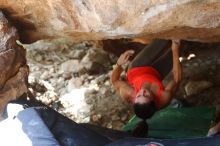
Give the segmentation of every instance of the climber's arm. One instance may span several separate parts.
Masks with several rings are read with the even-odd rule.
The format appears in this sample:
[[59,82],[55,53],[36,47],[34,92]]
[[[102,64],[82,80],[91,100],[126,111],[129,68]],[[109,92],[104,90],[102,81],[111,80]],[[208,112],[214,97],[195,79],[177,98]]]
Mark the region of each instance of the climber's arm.
[[124,81],[121,81],[120,78],[121,73],[122,69],[123,68],[119,65],[115,65],[117,66],[113,69],[110,79],[112,84],[114,88],[125,101],[130,102],[131,102],[131,99],[134,93],[134,89],[130,86]]
[[171,79],[165,88],[166,89],[162,92],[161,99],[160,104],[161,102],[161,108],[163,108],[167,106],[171,101],[173,96],[174,95],[179,84],[181,80],[182,76],[182,70],[181,65],[179,59],[179,55],[180,41],[178,40],[176,41],[172,41],[172,46],[173,62],[173,79]]
[[175,80],[178,85],[180,81],[181,81],[182,75],[182,68],[179,60],[179,56],[180,42],[179,40],[173,40],[172,42],[172,46],[173,62],[173,72],[174,80]]
[[160,107],[162,108],[166,108],[164,107],[168,106],[171,101],[173,96],[176,91],[178,85],[174,79],[172,79],[172,81],[171,79],[167,85],[166,85],[165,89],[162,93],[160,100]]
[[120,55],[119,59],[118,59],[115,67],[112,72],[110,79],[112,84],[115,89],[120,95],[123,99],[129,102],[130,102],[132,97],[134,93],[134,89],[130,86],[124,81],[122,81],[120,80],[120,76],[122,71],[122,67],[121,66],[128,62],[129,57],[133,55],[134,53],[134,51],[133,50],[129,50]]

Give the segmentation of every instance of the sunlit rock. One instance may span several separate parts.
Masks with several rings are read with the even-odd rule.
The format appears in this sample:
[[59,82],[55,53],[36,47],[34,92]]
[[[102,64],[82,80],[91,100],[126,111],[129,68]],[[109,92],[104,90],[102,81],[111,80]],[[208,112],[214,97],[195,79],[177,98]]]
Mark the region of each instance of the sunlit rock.
[[75,41],[86,40],[93,40],[115,38],[133,37],[160,38],[177,38],[202,41],[220,41],[220,0],[206,0],[202,1],[194,0],[183,0],[179,1],[175,0],[119,0],[115,1],[95,0],[44,0],[17,0],[16,2],[13,0],[0,0],[0,6],[11,21],[19,30],[21,37],[24,42],[30,42],[41,39],[50,38],[67,37]]

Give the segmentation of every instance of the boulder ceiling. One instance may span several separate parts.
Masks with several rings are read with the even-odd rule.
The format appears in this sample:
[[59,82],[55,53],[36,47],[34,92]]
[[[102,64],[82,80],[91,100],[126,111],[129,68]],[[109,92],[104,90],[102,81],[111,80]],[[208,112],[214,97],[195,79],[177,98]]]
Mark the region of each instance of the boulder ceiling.
[[179,38],[188,40],[214,42],[220,40],[220,0],[204,0],[200,1],[196,0],[129,0],[113,0],[109,1],[103,0],[15,0],[0,0],[0,7],[6,15],[9,20],[18,28],[21,39],[24,42],[32,42],[41,39],[46,39],[64,37],[70,38],[74,41],[110,39],[125,38],[136,37],[178,39]]

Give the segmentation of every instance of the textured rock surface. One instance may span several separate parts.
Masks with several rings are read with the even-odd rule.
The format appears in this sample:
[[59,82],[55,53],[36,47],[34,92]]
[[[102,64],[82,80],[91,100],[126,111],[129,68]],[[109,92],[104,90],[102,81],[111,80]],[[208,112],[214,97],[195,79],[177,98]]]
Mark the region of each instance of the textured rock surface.
[[206,81],[190,81],[186,84],[185,89],[186,95],[189,96],[198,94],[204,90],[209,88],[213,86],[214,85],[210,82]]
[[28,42],[45,38],[68,37],[72,38],[75,41],[83,40],[115,38],[127,37],[144,36],[148,38],[177,38],[193,40],[208,41],[220,41],[220,0],[205,0],[201,1],[195,0],[183,0],[179,1],[175,0],[142,0],[138,1],[134,0],[115,0],[111,1],[97,0],[35,0],[17,0],[16,2],[13,0],[0,0],[0,6],[5,12],[19,30],[22,40]]
[[19,46],[16,42],[18,38],[18,36],[15,28],[10,26],[9,26],[8,22],[5,18],[1,12],[0,15],[0,115],[4,106],[7,102],[20,96],[24,93],[27,92],[27,84],[28,68],[26,65],[25,51],[23,47]]
[[8,80],[3,88],[3,89],[0,90],[0,119],[5,106],[9,101],[14,100],[22,95],[27,92],[27,82],[28,70],[29,70],[27,66],[25,66],[20,68],[18,73],[14,76],[12,77]]

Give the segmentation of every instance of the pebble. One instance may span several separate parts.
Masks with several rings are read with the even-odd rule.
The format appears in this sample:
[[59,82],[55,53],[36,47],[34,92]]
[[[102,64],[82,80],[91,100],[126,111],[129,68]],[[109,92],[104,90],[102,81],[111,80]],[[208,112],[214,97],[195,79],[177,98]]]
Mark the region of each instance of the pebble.
[[97,81],[95,82],[99,84],[102,83],[106,80],[106,76],[104,75],[102,75],[100,76],[95,79]]
[[119,120],[121,118],[116,114],[115,114],[111,116],[111,119],[114,121]]
[[72,78],[72,73],[70,72],[67,72],[63,73],[63,78],[66,80],[68,80]]
[[89,116],[87,117],[83,119],[82,118],[82,123],[89,123],[90,121],[90,117]]
[[122,121],[126,121],[127,119],[127,115],[125,113],[121,118]]
[[114,128],[112,127],[112,123],[108,123],[106,127],[110,129]]
[[44,58],[40,55],[36,55],[35,58],[36,61],[41,62],[43,59]]
[[94,115],[92,116],[92,120],[93,122],[97,122],[102,118],[101,114],[96,114],[98,115]]

